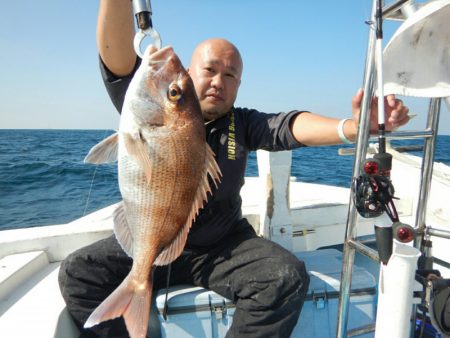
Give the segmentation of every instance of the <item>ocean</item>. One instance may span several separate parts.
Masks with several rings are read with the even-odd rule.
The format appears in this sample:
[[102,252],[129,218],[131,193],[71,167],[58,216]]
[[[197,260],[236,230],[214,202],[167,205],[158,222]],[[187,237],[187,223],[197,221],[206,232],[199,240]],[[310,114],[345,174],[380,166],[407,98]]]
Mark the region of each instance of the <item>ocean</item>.
[[[117,164],[90,165],[82,162],[91,147],[114,131],[108,130],[0,130],[0,230],[66,223],[98,209],[119,201],[121,197],[117,183]],[[293,150],[291,175],[296,177],[298,181],[320,183],[344,187],[350,186],[354,156],[338,156],[338,149],[342,147],[351,147],[351,145],[343,146],[309,147]],[[439,136],[437,141],[436,160],[450,165],[450,136]],[[258,176],[255,152],[250,154],[246,176]],[[393,145],[421,145],[423,140],[394,141]]]

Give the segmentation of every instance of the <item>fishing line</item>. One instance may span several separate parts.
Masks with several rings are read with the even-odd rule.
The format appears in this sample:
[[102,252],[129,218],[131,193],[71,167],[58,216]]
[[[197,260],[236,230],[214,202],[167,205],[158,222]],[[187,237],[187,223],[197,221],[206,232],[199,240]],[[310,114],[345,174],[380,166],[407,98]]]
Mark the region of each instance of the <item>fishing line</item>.
[[[95,168],[92,177],[88,194],[82,217],[86,215],[88,205],[90,200],[90,196],[92,191],[93,185],[98,167],[99,167],[99,163],[98,162],[95,166]],[[105,130],[105,131],[102,138],[100,139],[102,140],[106,138],[107,130]]]
[[[83,215],[84,216],[86,215],[87,207],[88,206],[93,184],[96,174],[99,165],[98,162],[95,166],[94,172],[91,180],[90,187],[88,194],[87,199],[84,210]],[[61,293],[64,294],[67,282],[68,275],[66,271],[64,272],[65,276],[64,281],[62,284]],[[102,138],[101,139],[101,140],[105,139],[107,134],[108,130],[105,130]],[[68,261],[68,265],[72,263],[72,257],[70,257]]]

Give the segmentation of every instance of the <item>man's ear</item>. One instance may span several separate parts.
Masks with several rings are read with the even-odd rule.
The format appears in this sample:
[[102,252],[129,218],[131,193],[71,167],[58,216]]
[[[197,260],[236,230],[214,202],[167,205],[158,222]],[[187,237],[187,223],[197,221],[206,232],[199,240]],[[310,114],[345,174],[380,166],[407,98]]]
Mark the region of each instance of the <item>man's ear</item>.
[[190,67],[187,67],[186,70],[188,73],[189,75],[190,73]]

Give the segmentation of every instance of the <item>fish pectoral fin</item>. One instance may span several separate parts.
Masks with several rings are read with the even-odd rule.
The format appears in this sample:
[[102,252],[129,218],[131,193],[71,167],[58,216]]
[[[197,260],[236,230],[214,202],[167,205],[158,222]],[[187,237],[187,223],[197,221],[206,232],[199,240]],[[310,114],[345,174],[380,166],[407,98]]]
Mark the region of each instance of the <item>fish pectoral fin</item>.
[[128,133],[124,133],[124,143],[128,153],[134,158],[144,172],[146,176],[148,184],[150,183],[151,177],[151,164],[150,159],[147,148],[143,139],[141,135],[134,137]]
[[91,163],[95,164],[115,162],[117,160],[118,148],[118,133],[116,132],[100,142],[90,149],[89,153],[87,155],[84,160],[85,163]]
[[176,238],[172,242],[172,243],[165,248],[163,250],[158,256],[153,264],[159,266],[167,265],[174,261],[174,260],[180,256],[184,248],[187,238],[188,233],[191,225],[190,223],[186,223],[178,234]]
[[115,236],[119,243],[122,248],[129,257],[133,257],[133,238],[132,234],[131,229],[126,218],[125,209],[124,203],[122,201],[113,212],[114,232]]

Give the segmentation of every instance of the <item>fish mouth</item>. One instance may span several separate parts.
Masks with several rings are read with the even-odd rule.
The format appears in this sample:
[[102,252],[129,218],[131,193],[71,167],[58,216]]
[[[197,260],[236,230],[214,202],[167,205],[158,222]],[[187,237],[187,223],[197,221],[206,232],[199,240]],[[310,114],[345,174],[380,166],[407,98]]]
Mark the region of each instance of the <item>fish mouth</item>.
[[163,48],[159,49],[154,48],[156,47],[150,46],[147,50],[145,56],[148,62],[148,65],[154,69],[157,70],[163,66],[165,64],[172,58],[174,58],[175,54],[174,50],[171,46],[167,46]]

